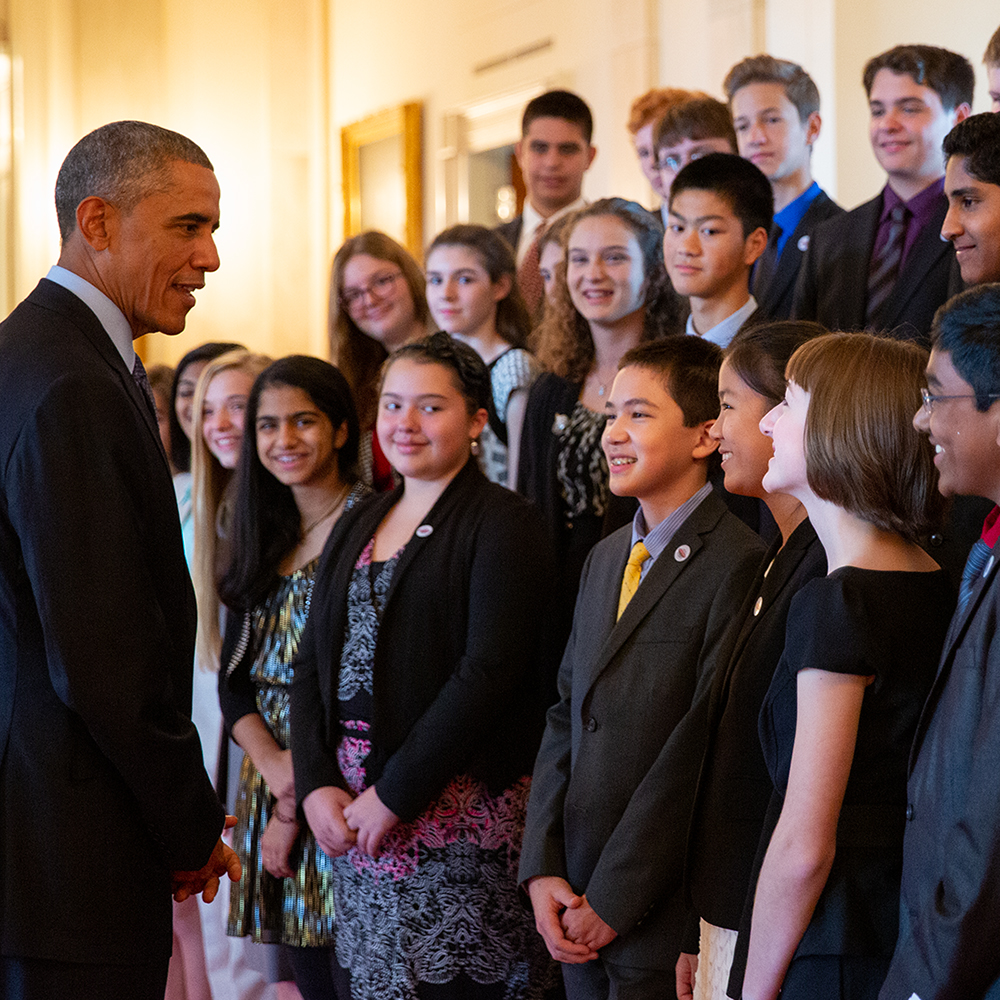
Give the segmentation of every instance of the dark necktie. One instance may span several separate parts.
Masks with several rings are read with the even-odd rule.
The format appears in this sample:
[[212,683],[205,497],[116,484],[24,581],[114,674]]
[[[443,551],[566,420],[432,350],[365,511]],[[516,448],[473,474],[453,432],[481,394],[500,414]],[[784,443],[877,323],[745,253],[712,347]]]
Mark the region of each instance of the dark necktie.
[[778,243],[783,230],[779,225],[773,223],[766,248],[756,264],[753,277],[752,288],[754,298],[760,303],[773,279],[777,268],[779,258],[778,249]]
[[140,357],[136,353],[133,368],[131,372],[133,379],[145,398],[153,415],[154,419],[156,418],[156,409],[155,398],[145,369]]
[[890,211],[888,237],[879,255],[872,259],[870,267],[866,313],[866,322],[870,324],[875,319],[894,288],[898,276],[903,250],[907,225],[908,208],[901,204],[896,206]]
[[991,548],[980,538],[975,541],[971,549],[961,578],[958,603],[958,609],[961,613],[966,609],[977,581],[987,564],[991,555]]

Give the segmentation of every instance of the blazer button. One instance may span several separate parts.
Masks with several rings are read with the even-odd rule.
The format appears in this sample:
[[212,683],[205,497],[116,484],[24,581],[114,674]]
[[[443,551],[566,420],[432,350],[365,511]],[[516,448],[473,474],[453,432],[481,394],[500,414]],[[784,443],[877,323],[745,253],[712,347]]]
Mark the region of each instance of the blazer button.
[[597,721],[593,717],[589,717],[585,723],[585,728],[587,731],[592,733],[596,731],[598,727]]
[[912,803],[908,803],[906,809],[905,817],[907,821],[912,821],[914,814],[914,808]]

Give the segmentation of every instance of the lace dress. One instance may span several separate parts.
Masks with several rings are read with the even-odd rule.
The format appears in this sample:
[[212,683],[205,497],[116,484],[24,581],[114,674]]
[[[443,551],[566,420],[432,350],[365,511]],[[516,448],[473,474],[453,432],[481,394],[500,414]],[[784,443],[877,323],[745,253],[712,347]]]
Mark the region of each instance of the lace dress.
[[[319,849],[311,832],[305,828],[291,858],[295,875],[277,880],[264,869],[260,849],[260,840],[271,814],[273,799],[267,785],[247,754],[243,757],[235,806],[234,846],[243,866],[243,878],[232,886],[228,933],[233,936],[250,935],[254,940],[303,947],[331,946],[334,942],[333,861]],[[281,578],[267,599],[251,613],[251,631],[256,651],[250,671],[256,690],[257,709],[271,734],[283,750],[289,746],[289,694],[293,674],[292,663],[308,613],[315,571],[318,559]]]
[[[418,983],[452,984],[455,996],[535,1000],[552,977],[552,967],[531,917],[517,894],[517,869],[530,781],[527,775],[495,797],[489,794],[485,784],[458,774],[413,822],[398,823],[385,837],[377,860],[354,849],[336,861],[337,959],[350,973],[353,1000],[405,1000],[418,996]],[[337,753],[340,770],[351,793],[358,794],[367,787],[365,762],[371,750],[372,670],[380,617],[400,552],[384,563],[371,562],[372,540],[357,561],[348,591],[348,630],[343,649],[338,680],[341,732]]]

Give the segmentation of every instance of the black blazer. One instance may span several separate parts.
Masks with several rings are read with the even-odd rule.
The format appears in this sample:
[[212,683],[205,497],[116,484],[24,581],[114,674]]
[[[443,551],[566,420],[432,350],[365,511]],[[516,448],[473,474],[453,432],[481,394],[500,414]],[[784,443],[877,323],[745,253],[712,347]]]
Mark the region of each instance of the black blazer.
[[976,586],[966,609],[955,613],[943,649],[941,664],[917,726],[909,763],[907,819],[903,853],[900,932],[892,962],[879,1000],[906,1000],[915,992],[924,1000],[956,1000],[970,997],[1000,999],[1000,955],[993,930],[1000,922],[1000,798],[995,791],[1000,765],[1000,588],[1000,546],[996,546],[985,576]]
[[207,861],[222,828],[224,813],[204,770],[200,744],[190,714],[195,612],[171,481],[153,414],[99,320],[80,298],[44,279],[0,327],[0,799],[0,946],[6,955],[66,962],[128,964],[167,959],[172,945],[171,870],[197,870]]
[[870,327],[866,326],[867,287],[870,261],[882,208],[882,193],[876,198],[819,225],[812,234],[808,250],[802,263],[794,295],[792,316],[797,319],[815,320],[830,330],[853,331],[869,328],[888,331],[900,339],[915,339],[927,347],[930,327],[936,309],[961,288],[961,280],[952,244],[941,241],[940,232],[947,210],[947,199],[942,195],[933,217],[917,237],[893,290]]
[[[761,833],[773,786],[759,742],[757,717],[785,645],[786,621],[791,600],[805,582],[826,573],[826,555],[808,519],[797,527],[782,548],[780,537],[772,544],[738,614],[734,618],[721,648],[709,700],[707,747],[699,778],[687,849],[685,876],[695,914],[718,927],[738,930]],[[685,950],[697,951],[697,924]]]
[[775,242],[773,236],[768,248],[758,263],[753,276],[752,288],[760,313],[772,320],[785,320],[791,316],[796,281],[813,232],[820,223],[843,214],[845,210],[821,190],[809,205],[804,215],[788,239],[780,256],[774,261]]
[[764,550],[761,541],[713,494],[708,495],[683,524],[650,569],[619,621],[615,622],[622,577],[631,545],[631,528],[626,526],[594,547],[584,569],[571,635],[559,672],[560,701],[551,708],[535,768],[519,871],[520,882],[542,874],[564,877],[620,935],[601,952],[610,962],[638,968],[674,969],[688,912],[681,892],[684,850],[696,778],[704,747],[707,700],[715,649],[754,575]]
[[[404,821],[415,818],[455,774],[469,773],[497,792],[530,772],[545,716],[540,694],[544,654],[543,634],[551,575],[549,551],[536,509],[523,498],[486,480],[472,459],[447,487],[424,521],[432,532],[410,538],[395,569],[380,622],[374,662],[372,750],[366,762],[369,785],[376,784],[380,800]],[[402,487],[372,498],[342,516],[332,532],[317,572],[309,620],[302,635],[291,694],[291,737],[297,796],[300,801],[318,786],[345,786],[335,758],[339,734],[338,670],[346,626],[348,585],[359,555],[402,492]]]

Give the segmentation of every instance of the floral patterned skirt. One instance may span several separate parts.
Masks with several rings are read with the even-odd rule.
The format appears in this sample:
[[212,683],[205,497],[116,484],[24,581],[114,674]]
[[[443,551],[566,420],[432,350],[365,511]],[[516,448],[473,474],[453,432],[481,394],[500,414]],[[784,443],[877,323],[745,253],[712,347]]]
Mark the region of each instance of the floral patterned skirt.
[[[535,928],[531,911],[517,890],[517,871],[530,783],[527,775],[495,797],[483,783],[462,774],[454,779],[415,821],[397,824],[384,838],[379,858],[373,859],[355,849],[336,861],[335,901],[338,918],[336,948],[339,964],[350,972],[353,1000],[410,1000],[418,996],[418,983],[445,984],[460,976],[480,985],[501,984],[500,991],[488,991],[509,1000],[536,1000],[559,976]],[[365,722],[344,724],[359,735],[345,735],[338,748],[339,767],[354,795],[365,789],[364,761],[370,751]]]

